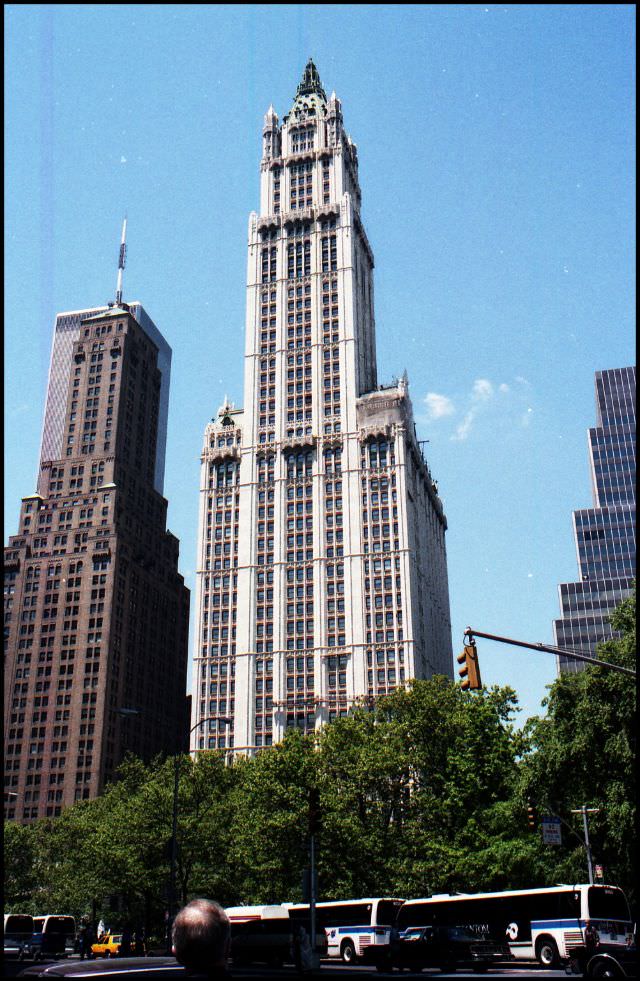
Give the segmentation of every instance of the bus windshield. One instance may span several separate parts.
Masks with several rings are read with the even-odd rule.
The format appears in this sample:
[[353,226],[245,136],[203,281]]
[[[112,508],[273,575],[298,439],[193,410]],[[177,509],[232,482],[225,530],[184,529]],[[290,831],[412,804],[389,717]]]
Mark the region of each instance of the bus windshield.
[[630,914],[624,894],[619,888],[597,887],[589,887],[588,894],[589,917],[593,919],[618,920],[630,921]]
[[31,915],[23,914],[5,914],[4,921],[4,928],[5,936],[12,936],[17,935],[30,937],[33,932],[33,919]]
[[382,900],[378,902],[377,911],[377,925],[382,926],[392,926],[395,921],[397,912],[402,904],[402,900]]

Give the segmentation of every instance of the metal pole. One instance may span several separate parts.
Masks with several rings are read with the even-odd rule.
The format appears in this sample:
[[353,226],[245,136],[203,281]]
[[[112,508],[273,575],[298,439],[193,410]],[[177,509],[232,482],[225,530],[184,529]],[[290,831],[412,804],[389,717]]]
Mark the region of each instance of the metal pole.
[[169,913],[167,925],[166,951],[169,956],[172,950],[172,926],[175,913],[176,897],[177,848],[177,828],[180,757],[178,753],[174,757],[174,781],[173,800],[170,879],[169,900]]
[[315,864],[315,835],[311,833],[310,838],[310,920],[312,965],[316,968],[316,887],[315,883],[316,879]]
[[581,810],[583,819],[583,824],[585,839],[585,844],[588,867],[589,883],[592,885],[594,881],[593,874],[593,867],[591,850],[588,831],[588,812],[586,807],[583,803]]
[[[177,855],[177,832],[178,810],[179,781],[181,758],[181,753],[179,750],[174,756],[174,780],[173,799],[170,878],[169,895],[169,905],[167,925],[166,950],[167,954],[171,956],[172,948],[172,926],[175,915],[176,901]],[[197,721],[189,730],[188,737],[197,728],[206,722],[215,721],[222,722],[226,726],[232,724],[232,718],[221,716],[207,716]]]
[[588,814],[595,813],[599,813],[600,808],[589,808],[584,804],[578,809],[573,809],[570,813],[578,814],[582,814],[584,835],[584,844],[586,852],[588,868],[589,882],[592,885],[594,881],[593,872],[593,865],[591,849],[588,831]]
[[472,638],[477,637],[544,652],[548,652],[563,656],[570,659],[578,660],[623,673],[635,677],[636,673],[634,670],[570,650],[539,643],[529,643],[501,636],[478,631],[467,626],[465,636]]

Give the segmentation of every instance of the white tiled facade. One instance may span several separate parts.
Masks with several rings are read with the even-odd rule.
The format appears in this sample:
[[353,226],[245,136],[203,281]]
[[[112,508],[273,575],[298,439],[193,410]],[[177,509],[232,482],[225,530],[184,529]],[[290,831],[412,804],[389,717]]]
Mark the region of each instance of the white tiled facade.
[[361,222],[357,149],[343,129],[341,104],[334,94],[327,100],[313,62],[309,62],[290,112],[281,123],[271,107],[265,117],[260,175],[260,214],[249,219],[244,412],[226,403],[205,430],[201,477],[192,749],[230,747],[248,753],[280,741],[289,726],[310,730],[414,678],[453,674],[445,541],[446,520],[436,488],[416,439],[406,377],[389,386],[378,386],[373,303],[373,256]]

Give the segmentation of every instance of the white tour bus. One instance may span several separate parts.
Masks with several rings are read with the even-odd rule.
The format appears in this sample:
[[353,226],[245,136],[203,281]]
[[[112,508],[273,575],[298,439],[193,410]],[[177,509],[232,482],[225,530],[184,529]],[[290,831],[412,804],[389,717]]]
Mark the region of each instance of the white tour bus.
[[23,952],[27,952],[30,948],[30,944],[34,930],[33,917],[28,914],[4,913],[4,940],[14,942],[22,946]]
[[[316,904],[316,923],[318,929],[324,929],[327,939],[327,956],[341,958],[345,964],[352,964],[359,960],[374,960],[376,946],[389,945],[391,929],[398,911],[403,905],[403,899],[386,898],[366,898],[346,901],[320,902]],[[292,920],[309,920],[309,904],[286,904]]]
[[[231,923],[231,957],[236,965],[260,962],[279,968],[283,963],[291,962],[293,955],[293,925],[288,909],[283,905],[264,905],[231,907],[224,909]],[[325,955],[326,941],[323,933],[317,927],[316,946],[321,956]]]
[[33,933],[31,941],[31,950],[35,960],[41,959],[47,955],[65,954],[67,942],[75,939],[76,931],[76,924],[74,916],[58,914],[43,914],[33,916]]
[[231,957],[235,964],[262,962],[274,966],[280,966],[285,960],[289,960],[292,939],[290,919],[287,910],[279,905],[266,905],[262,906],[245,906],[224,908],[231,924]]
[[590,922],[602,941],[625,946],[633,929],[627,902],[622,890],[613,886],[580,884],[493,893],[442,895],[406,901],[399,911],[396,926],[399,932],[411,927],[432,925],[464,927],[475,932],[488,934],[492,940],[503,943],[506,939],[515,958],[525,960],[537,960],[547,968],[569,957],[573,949],[584,944],[585,925]]

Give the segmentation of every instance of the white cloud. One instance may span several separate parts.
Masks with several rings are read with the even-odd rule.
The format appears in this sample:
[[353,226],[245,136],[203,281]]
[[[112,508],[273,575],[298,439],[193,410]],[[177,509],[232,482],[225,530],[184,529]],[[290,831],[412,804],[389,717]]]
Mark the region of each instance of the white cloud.
[[476,411],[470,410],[465,417],[462,422],[457,428],[453,436],[451,436],[451,440],[456,441],[462,441],[466,439],[470,430],[473,421],[477,413]]
[[485,378],[479,378],[474,381],[469,398],[471,404],[468,411],[454,433],[450,438],[455,441],[462,441],[467,438],[477,416],[481,413],[487,411],[495,399],[496,394],[507,395],[511,390],[507,383],[499,383],[497,389],[491,381]]
[[477,379],[474,383],[472,391],[472,399],[479,401],[487,401],[493,396],[494,392],[492,383],[486,379]]
[[428,392],[423,401],[427,407],[429,419],[437,419],[454,414],[455,410],[453,402],[446,396],[433,392]]
[[430,422],[454,415],[461,410],[454,432],[448,437],[453,441],[463,441],[467,439],[478,418],[489,413],[495,418],[497,411],[514,425],[526,426],[530,423],[533,411],[524,400],[530,398],[522,389],[530,389],[531,385],[524,376],[518,375],[510,382],[493,382],[487,378],[481,377],[474,380],[466,397],[453,399],[446,395],[435,392],[428,392],[421,402],[427,407],[422,422]]

